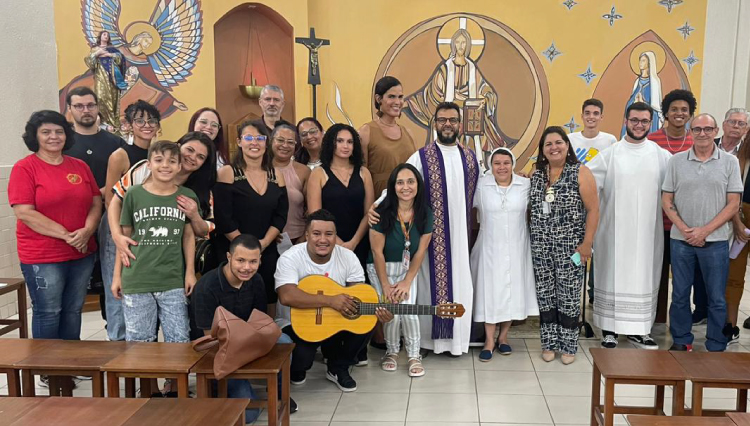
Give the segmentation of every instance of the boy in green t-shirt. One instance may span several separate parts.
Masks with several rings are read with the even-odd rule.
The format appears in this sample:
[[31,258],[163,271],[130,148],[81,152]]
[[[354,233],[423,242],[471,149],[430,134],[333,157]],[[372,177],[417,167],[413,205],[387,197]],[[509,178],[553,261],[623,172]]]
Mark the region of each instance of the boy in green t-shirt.
[[123,298],[123,310],[126,327],[126,341],[152,342],[157,340],[157,316],[160,321],[166,342],[189,342],[189,327],[187,300],[195,285],[194,263],[195,247],[194,234],[184,211],[179,208],[176,197],[183,195],[198,200],[194,192],[175,183],[175,178],[181,167],[180,147],[171,141],[160,141],[152,144],[148,152],[148,166],[152,174],[143,184],[132,187],[127,193],[123,201],[120,222],[123,234],[133,238],[138,244],[131,248],[135,257],[129,267],[123,267],[121,257],[117,256],[111,290],[116,298]]

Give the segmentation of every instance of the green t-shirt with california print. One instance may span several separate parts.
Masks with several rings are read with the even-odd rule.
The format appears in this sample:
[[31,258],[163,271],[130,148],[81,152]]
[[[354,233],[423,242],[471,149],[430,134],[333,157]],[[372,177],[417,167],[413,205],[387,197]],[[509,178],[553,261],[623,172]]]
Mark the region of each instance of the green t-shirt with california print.
[[149,192],[139,184],[129,189],[124,199],[120,221],[121,226],[129,226],[133,228],[131,238],[139,244],[130,247],[136,259],[131,261],[131,267],[122,267],[122,294],[128,294],[166,291],[184,287],[184,278],[185,266],[182,243],[184,228],[188,221],[186,215],[178,209],[177,198],[181,194],[198,202],[196,194],[190,189],[180,186],[175,193],[165,196],[156,195]]

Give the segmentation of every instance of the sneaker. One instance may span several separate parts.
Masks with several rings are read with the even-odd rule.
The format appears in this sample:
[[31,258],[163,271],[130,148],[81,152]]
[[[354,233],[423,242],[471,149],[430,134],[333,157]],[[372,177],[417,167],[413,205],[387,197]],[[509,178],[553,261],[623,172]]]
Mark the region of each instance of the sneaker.
[[614,335],[610,334],[604,336],[601,342],[601,346],[605,348],[616,348],[618,344],[618,340],[617,339]]
[[301,385],[305,383],[306,381],[306,372],[302,372],[300,373],[291,373],[290,377],[290,381],[292,385]]
[[337,374],[327,371],[326,378],[330,381],[336,384],[339,389],[344,392],[352,392],[357,390],[357,385],[355,380],[349,375],[348,371],[342,371]]
[[290,414],[296,413],[298,410],[298,406],[296,402],[290,396]]
[[506,344],[500,344],[498,347],[498,352],[502,355],[509,355],[512,353],[512,349],[510,345]]
[[739,327],[735,326],[733,327],[729,324],[728,323],[724,330],[728,341],[727,345],[732,344],[738,344],[740,335],[740,331]]
[[692,352],[692,348],[693,349],[691,344],[685,345],[675,343],[671,346],[669,350],[672,351],[681,351]]
[[648,335],[628,335],[627,338],[629,340],[637,347],[642,349],[655,350],[659,349],[657,342]]

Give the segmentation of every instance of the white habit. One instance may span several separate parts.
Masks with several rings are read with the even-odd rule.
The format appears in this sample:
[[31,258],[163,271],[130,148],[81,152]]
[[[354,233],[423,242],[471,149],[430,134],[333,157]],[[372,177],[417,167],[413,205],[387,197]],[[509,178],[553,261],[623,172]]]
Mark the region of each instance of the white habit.
[[487,174],[479,179],[474,199],[474,207],[478,209],[480,225],[479,235],[470,256],[471,269],[475,288],[474,321],[495,324],[512,320],[522,320],[531,315],[539,315],[537,301],[528,227],[526,220],[530,187],[530,179],[513,174],[511,185],[502,189],[496,182],[493,174]]
[[595,178],[600,197],[600,220],[594,243],[594,325],[604,330],[627,335],[645,335],[650,333],[655,317],[661,272],[664,240],[662,215],[661,188],[670,154],[649,139],[636,145],[623,140],[598,154],[588,165]]
[[[436,353],[449,352],[456,355],[468,352],[472,320],[473,289],[469,261],[469,239],[467,221],[466,191],[462,159],[457,146],[445,146],[437,143],[443,157],[447,192],[447,199],[444,203],[448,206],[451,256],[452,264],[453,302],[462,304],[465,309],[464,315],[453,322],[453,339],[432,340],[432,316],[420,316],[421,346],[426,349],[431,349]],[[429,251],[417,276],[417,304],[431,304]],[[418,150],[406,161],[418,169],[424,178],[424,171]]]

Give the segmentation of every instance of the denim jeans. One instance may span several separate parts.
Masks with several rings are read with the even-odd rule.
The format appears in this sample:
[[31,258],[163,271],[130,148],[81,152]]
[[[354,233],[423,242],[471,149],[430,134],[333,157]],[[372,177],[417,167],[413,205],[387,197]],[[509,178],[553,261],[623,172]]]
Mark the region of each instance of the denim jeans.
[[[227,398],[244,398],[256,401],[257,397],[249,380],[241,379],[229,379],[227,382]],[[246,409],[246,424],[249,424],[255,421],[258,417],[260,413],[260,409],[255,408],[251,409]],[[282,333],[276,343],[293,343],[292,339],[287,335]],[[281,374],[278,375],[279,385],[278,389],[279,393],[278,397],[281,398]],[[216,381],[213,381],[213,391],[215,395],[217,392],[217,386]]]
[[56,263],[40,264],[21,264],[21,270],[25,280],[32,304],[32,336],[36,339],[51,339],[80,340],[81,320],[81,314],[85,299],[88,284],[94,264],[94,255],[90,255],[80,259]]
[[107,334],[110,341],[120,341],[125,340],[125,325],[122,305],[122,301],[115,298],[111,291],[111,286],[113,277],[116,251],[116,247],[112,237],[105,212],[101,221],[98,232],[99,236],[99,253],[104,290],[107,325]]
[[683,241],[671,239],[671,258],[673,279],[672,300],[670,308],[670,330],[674,343],[684,345],[693,343],[691,306],[690,305],[690,295],[696,268],[700,267],[701,273],[705,286],[708,303],[708,318],[706,347],[708,351],[725,351],[728,340],[722,331],[726,321],[727,309],[725,298],[725,289],[728,276],[729,260],[728,254],[729,248],[727,241],[708,242],[702,247],[694,247]]
[[176,289],[160,292],[124,294],[122,299],[127,341],[152,342],[157,341],[157,317],[161,324],[161,328],[166,342],[189,342],[189,324],[187,308],[187,298],[184,293],[184,289],[181,287]]

